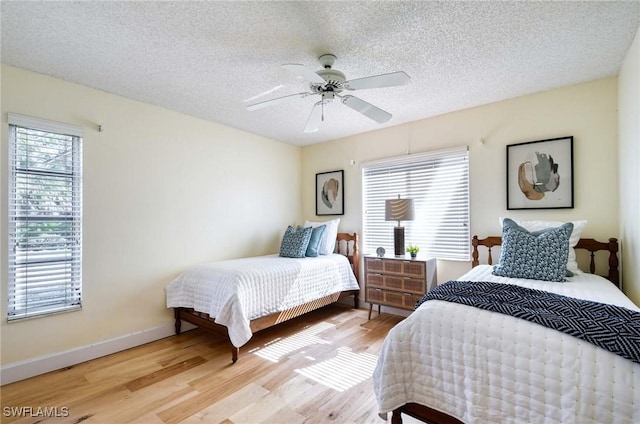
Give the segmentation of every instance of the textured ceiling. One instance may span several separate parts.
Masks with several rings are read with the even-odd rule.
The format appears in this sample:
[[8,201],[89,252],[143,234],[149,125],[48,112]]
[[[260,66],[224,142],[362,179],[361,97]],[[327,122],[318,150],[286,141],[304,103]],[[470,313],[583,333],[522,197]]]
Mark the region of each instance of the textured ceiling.
[[[640,2],[298,2],[84,2],[1,1],[2,62],[216,122],[291,144],[306,145],[413,121],[448,112],[577,83],[616,75],[640,24]],[[303,134],[305,123],[317,96],[296,99],[252,112],[245,110],[249,103],[305,91],[309,85],[278,65],[297,62],[318,71],[317,56],[331,52],[338,57],[334,67],[351,79],[402,70],[411,76],[411,84],[401,87],[361,90],[351,93],[393,114],[391,121],[381,125],[336,102],[325,108],[325,120],[317,133]]]

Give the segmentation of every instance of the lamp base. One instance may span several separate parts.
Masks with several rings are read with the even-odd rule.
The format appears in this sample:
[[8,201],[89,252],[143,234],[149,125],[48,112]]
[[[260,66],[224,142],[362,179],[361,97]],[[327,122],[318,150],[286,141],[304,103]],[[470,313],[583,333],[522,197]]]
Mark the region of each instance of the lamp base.
[[394,229],[394,250],[395,256],[405,256],[405,250],[404,227],[396,226]]

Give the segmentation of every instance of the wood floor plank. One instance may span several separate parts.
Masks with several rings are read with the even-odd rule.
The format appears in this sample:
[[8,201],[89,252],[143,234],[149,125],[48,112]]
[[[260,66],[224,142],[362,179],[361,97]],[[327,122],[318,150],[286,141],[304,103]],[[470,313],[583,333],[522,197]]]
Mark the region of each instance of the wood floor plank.
[[181,402],[197,394],[191,387],[174,385],[166,381],[147,387],[139,391],[134,393],[117,403],[112,404],[112,408],[100,415],[100,420],[104,422],[115,423],[127,423],[136,421],[153,416],[160,420],[157,416],[158,412]]
[[273,414],[286,406],[285,401],[279,397],[268,394],[229,417],[229,420],[235,423],[257,423],[270,422],[266,420],[273,415]]
[[135,379],[125,384],[126,388],[133,392],[156,383],[160,381],[182,372],[197,366],[205,362],[205,359],[199,356],[194,356],[196,357],[189,358],[179,363],[165,367],[159,370]]
[[270,392],[257,384],[251,383],[223,399],[214,403],[208,407],[182,421],[181,424],[189,424],[216,423],[221,422],[258,400]]
[[237,364],[230,363],[230,343],[217,335],[200,330],[194,330],[71,367],[1,387],[1,407],[68,407],[69,416],[50,419],[39,417],[2,417],[2,423],[133,423],[168,424],[173,423],[284,424],[309,423],[371,424],[384,423],[377,415],[377,407],[372,388],[371,373],[386,333],[403,318],[386,314],[377,315],[367,321],[367,311],[332,305],[256,334],[242,350]]
[[[306,422],[306,418],[288,407],[285,406],[279,410],[274,412],[270,415],[265,418],[262,422],[267,423],[299,424],[302,424]],[[241,422],[235,421],[239,424]]]
[[[192,415],[197,413],[214,403],[224,398],[240,389],[250,382],[253,377],[259,377],[267,372],[267,368],[258,363],[246,369],[233,365],[221,372],[222,377],[217,380],[215,375],[209,375],[206,382],[199,378],[200,389],[196,388],[199,392],[199,394],[173,407],[164,410],[159,413],[160,418],[168,424],[178,423]],[[245,360],[245,364],[251,361]]]

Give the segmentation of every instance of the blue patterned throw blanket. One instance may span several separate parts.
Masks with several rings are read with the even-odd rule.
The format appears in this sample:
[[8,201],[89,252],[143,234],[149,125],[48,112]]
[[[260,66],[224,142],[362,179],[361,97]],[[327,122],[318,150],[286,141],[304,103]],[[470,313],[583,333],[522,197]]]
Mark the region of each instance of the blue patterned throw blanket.
[[557,330],[586,341],[635,362],[640,364],[640,313],[623,307],[574,298],[514,285],[488,282],[449,281],[428,292],[416,305],[416,309],[423,303],[429,300],[440,300],[462,304],[512,316]]

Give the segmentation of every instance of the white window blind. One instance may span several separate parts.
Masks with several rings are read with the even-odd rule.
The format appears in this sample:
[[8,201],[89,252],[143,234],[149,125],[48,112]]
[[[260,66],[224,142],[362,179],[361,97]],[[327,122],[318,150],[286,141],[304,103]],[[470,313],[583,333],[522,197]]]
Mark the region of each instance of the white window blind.
[[8,303],[8,320],[12,320],[81,308],[82,202],[82,129],[74,126],[9,113],[9,183],[8,216],[9,220]]
[[414,199],[415,219],[411,221],[402,221],[401,225],[405,227],[405,246],[411,244],[420,246],[420,252],[439,259],[469,261],[470,257],[470,242],[469,175],[468,148],[462,147],[406,156],[365,163],[362,165],[363,185],[363,204],[364,218],[363,239],[365,253],[373,254],[378,247],[384,247],[387,252],[393,252],[393,227],[399,224],[395,221],[385,221],[385,200],[399,197]]

